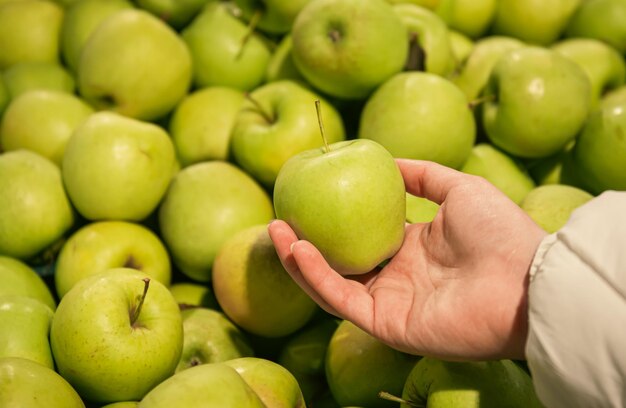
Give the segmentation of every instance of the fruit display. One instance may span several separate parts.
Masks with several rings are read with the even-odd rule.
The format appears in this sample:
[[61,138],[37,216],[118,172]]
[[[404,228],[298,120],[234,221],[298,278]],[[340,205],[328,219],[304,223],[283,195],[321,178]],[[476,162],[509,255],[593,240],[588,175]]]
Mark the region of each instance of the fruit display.
[[403,242],[406,223],[431,223],[440,208],[436,203],[407,193],[395,158],[429,160],[488,180],[551,234],[564,225],[575,209],[606,190],[626,190],[626,0],[0,0],[0,407],[225,407],[314,408],[418,406],[441,407],[539,407],[530,372],[522,361],[450,362],[394,350],[351,323],[326,312],[285,272],[266,229],[275,217],[287,221],[300,238],[312,241],[339,274],[363,275],[392,258]]

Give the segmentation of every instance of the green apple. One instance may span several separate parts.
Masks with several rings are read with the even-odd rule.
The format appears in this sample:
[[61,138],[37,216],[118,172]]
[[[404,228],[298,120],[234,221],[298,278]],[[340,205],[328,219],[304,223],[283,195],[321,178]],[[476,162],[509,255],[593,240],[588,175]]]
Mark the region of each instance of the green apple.
[[67,6],[61,30],[61,52],[65,64],[74,72],[78,69],[80,54],[89,37],[102,21],[116,12],[127,9],[132,8],[132,4],[126,0],[81,0],[73,3]]
[[16,63],[27,62],[59,62],[59,38],[64,12],[60,6],[50,1],[29,0],[27,1],[8,1],[0,4],[0,70],[5,69]]
[[386,0],[388,3],[393,4],[403,4],[405,3],[412,4],[427,8],[433,10],[435,10],[439,5],[441,1],[442,0]]
[[64,378],[52,369],[27,359],[19,358],[1,358],[0,365],[0,406],[8,408],[84,408],[85,406],[78,394]]
[[141,399],[147,392],[173,374],[181,355],[183,340],[182,320],[178,305],[167,288],[156,280],[150,280],[147,275],[133,269],[116,268],[82,279],[62,299],[53,318],[50,336],[53,355],[59,373],[70,382],[84,399],[98,403],[106,403]]
[[162,19],[170,25],[177,29],[181,29],[187,25],[201,10],[204,5],[212,0],[136,0],[139,7],[148,11]]
[[554,51],[539,47],[530,46],[508,52],[495,64],[484,93],[493,97],[482,105],[482,115],[484,127],[491,142],[506,152],[519,157],[532,158],[547,157],[561,150],[574,138],[585,122],[590,111],[591,99],[591,82],[583,70],[574,62]]
[[210,285],[192,282],[178,282],[171,285],[169,289],[177,302],[181,307],[181,309],[198,306],[215,310],[219,310],[219,305],[217,301]]
[[302,83],[307,86],[306,81],[296,66],[293,60],[293,40],[291,34],[285,34],[282,38],[272,53],[266,69],[265,82],[271,82],[281,80],[290,80]]
[[157,206],[164,195],[172,177],[175,166],[175,150],[170,137],[163,129],[154,124],[130,118],[111,112],[99,112],[92,115],[78,127],[67,143],[62,165],[63,177],[67,191],[76,209],[88,220],[99,220],[110,219],[136,221],[144,220]]
[[175,177],[161,205],[158,213],[161,236],[169,250],[175,264],[184,274],[197,281],[208,282],[211,277],[211,270],[216,254],[225,241],[239,231],[251,226],[269,222],[274,216],[271,199],[266,191],[249,175],[237,167],[227,162],[217,161],[210,161],[195,164],[182,169]]
[[395,405],[378,397],[378,393],[384,391],[396,395],[400,394],[408,376],[419,357],[403,353],[388,346],[362,330],[349,321],[343,320],[334,333],[328,345],[325,363],[325,371],[329,386],[334,398],[340,406],[386,407]]
[[267,231],[267,225],[257,225],[245,229],[230,237],[220,248],[215,259],[212,272],[212,284],[218,302],[225,314],[240,327],[256,335],[267,337],[281,337],[295,332],[306,324],[317,309],[317,305],[296,283],[287,273],[282,265]]
[[491,33],[514,37],[526,42],[539,45],[549,45],[556,41],[563,33],[570,19],[580,5],[584,4],[584,0],[498,0]]
[[60,169],[51,161],[33,152],[26,150],[19,150],[0,154],[0,254],[25,260],[33,257],[57,242],[74,223],[74,213],[64,187]]
[[251,21],[255,18],[255,14],[259,14],[257,27],[262,31],[273,34],[287,34],[291,29],[294,21],[299,12],[312,0],[235,0],[234,3],[240,8],[245,19]]
[[244,357],[225,361],[224,364],[234,368],[238,373],[255,392],[267,407],[278,408],[283,408],[304,407],[305,403],[298,383],[294,376],[285,368],[279,364],[267,359],[252,357]]
[[449,37],[449,31],[447,25],[439,16],[429,9],[412,4],[399,4],[392,7],[394,11],[402,21],[407,29],[411,48],[419,46],[421,52],[416,54],[413,52],[409,55],[407,63],[409,69],[424,71],[442,76],[446,76],[452,72],[455,66],[455,59]]
[[452,30],[456,30],[474,39],[482,38],[490,27],[496,12],[497,0],[441,0],[436,10],[437,13]]
[[573,163],[571,151],[576,142],[574,140],[562,150],[551,156],[544,158],[526,161],[525,166],[537,185],[555,184],[576,185],[580,184],[577,180]]
[[454,71],[450,74],[448,78],[453,78],[458,75],[461,68],[472,53],[474,46],[474,41],[466,35],[454,30],[448,30],[449,41],[454,59]]
[[613,47],[599,40],[580,38],[574,39],[567,39],[554,44],[551,48],[561,54],[579,64],[588,76],[591,82],[592,88],[592,104],[595,106],[606,93],[623,85],[626,80],[626,63],[623,56]]
[[539,408],[543,406],[536,396],[530,376],[521,368],[510,360],[501,360],[478,362],[448,362],[432,358],[424,357],[415,365],[407,379],[403,392],[403,398],[413,404],[402,404],[401,407],[420,406],[426,406],[435,408],[452,407],[478,408],[483,407]]
[[33,151],[61,166],[66,146],[75,129],[80,125],[93,113],[93,109],[84,101],[71,93],[51,90],[33,90],[20,95],[12,101],[5,111],[0,124],[0,143],[5,151],[24,149]]
[[304,77],[316,88],[329,95],[345,99],[364,99],[380,84],[403,69],[408,53],[408,39],[406,30],[401,20],[390,5],[381,0],[316,0],[307,4],[296,17],[292,30],[294,62]]
[[475,43],[471,53],[460,70],[460,74],[451,80],[465,93],[467,100],[471,102],[478,98],[487,83],[493,67],[500,58],[506,53],[512,50],[522,48],[525,44],[514,38],[502,36],[488,36],[480,39]]
[[530,191],[519,205],[539,226],[549,233],[554,233],[565,225],[573,211],[593,198],[591,194],[581,189],[572,186],[557,184],[539,186]]
[[622,55],[626,53],[626,26],[624,22],[626,18],[626,3],[622,0],[584,0],[569,21],[566,30],[566,36],[571,37],[594,38],[605,42],[611,45]]
[[[1,118],[5,109],[8,105],[10,103],[10,99],[11,99],[10,93],[6,85],[3,75],[0,75],[0,118]],[[0,148],[1,150],[1,145]]]
[[406,192],[406,221],[410,223],[429,223],[433,220],[439,210],[439,205],[425,198],[412,195],[412,194]]
[[481,176],[494,185],[518,205],[524,198],[535,186],[534,181],[526,169],[520,161],[493,146],[487,143],[479,143],[473,147],[472,152],[467,160],[460,170],[465,173]]
[[137,408],[139,404],[139,402],[135,401],[125,401],[121,402],[118,402],[104,405],[100,408]]
[[56,308],[56,302],[51,291],[44,280],[29,266],[20,260],[4,256],[0,256],[0,281],[2,284],[0,287],[0,296],[12,295],[13,296],[23,296],[35,299],[44,304],[54,311]]
[[44,89],[64,92],[69,94],[73,94],[75,90],[75,81],[73,76],[61,65],[57,63],[45,62],[24,62],[15,64],[5,70],[2,74],[11,99],[14,99],[21,94],[31,90]]
[[131,9],[126,9],[113,14],[96,27],[80,52],[80,57],[77,71],[79,92],[86,100],[99,109],[111,110],[134,118],[146,120],[156,120],[169,113],[186,94],[191,83],[192,63],[190,52],[178,34],[163,22],[146,11]]
[[218,363],[238,358],[253,356],[253,350],[248,340],[237,326],[221,312],[201,307],[193,307],[182,310],[184,340],[181,358],[176,368],[177,372],[202,364]]
[[57,295],[61,298],[80,280],[109,269],[121,267],[136,269],[165,285],[169,286],[171,278],[170,262],[168,253],[164,245],[156,234],[142,225],[123,221],[102,221],[87,224],[71,235],[62,247],[56,262],[56,269],[54,277]]
[[273,194],[275,211],[278,218],[285,220],[294,230],[299,238],[308,240],[316,246],[335,270],[344,275],[367,273],[383,261],[394,255],[403,243],[406,205],[404,182],[392,155],[380,144],[368,139],[360,139],[334,143],[322,148],[308,150],[291,157],[279,171]]
[[140,401],[139,408],[168,408],[182,406],[187,408],[226,407],[249,408],[267,408],[255,392],[238,373],[234,368],[221,363],[199,365],[179,372],[159,384],[154,388]]
[[182,37],[189,48],[193,59],[193,82],[198,89],[209,86],[226,86],[245,91],[252,90],[262,83],[271,54],[271,50],[263,37],[257,33],[248,36],[248,27],[230,12],[227,5],[221,2],[210,2],[204,8],[182,32]]
[[274,185],[278,172],[286,161],[295,154],[321,146],[324,142],[320,135],[320,126],[316,115],[314,102],[320,99],[321,113],[328,143],[340,142],[346,138],[340,113],[318,95],[293,81],[284,80],[272,82],[258,88],[250,94],[250,100],[244,104],[236,117],[231,136],[231,150],[234,160],[249,174],[269,189]]
[[182,166],[187,166],[194,163],[210,160],[227,160],[229,156],[229,148],[232,130],[236,116],[244,102],[244,94],[240,91],[233,88],[215,86],[203,88],[187,95],[177,106],[174,111],[169,123],[169,131],[175,146],[177,154]]
[[373,140],[381,144],[395,157],[434,161],[453,168],[459,168],[468,158],[476,137],[476,127],[473,115],[462,92],[450,81],[437,75],[420,72],[407,72],[396,75],[379,87],[367,101],[361,115],[358,138]]

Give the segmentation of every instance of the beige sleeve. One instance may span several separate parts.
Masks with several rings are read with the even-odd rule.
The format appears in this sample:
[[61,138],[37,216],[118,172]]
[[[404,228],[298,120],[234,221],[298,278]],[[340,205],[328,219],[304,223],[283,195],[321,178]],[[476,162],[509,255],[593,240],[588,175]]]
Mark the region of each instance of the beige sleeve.
[[526,355],[538,396],[547,407],[626,407],[626,192],[606,192],[575,211],[565,227],[542,240],[531,267],[529,294],[529,332],[526,347]]

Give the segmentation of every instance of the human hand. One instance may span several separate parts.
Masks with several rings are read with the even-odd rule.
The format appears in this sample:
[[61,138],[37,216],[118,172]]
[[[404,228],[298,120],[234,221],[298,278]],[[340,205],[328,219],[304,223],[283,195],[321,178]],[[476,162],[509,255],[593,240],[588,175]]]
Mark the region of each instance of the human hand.
[[276,220],[269,225],[269,232],[282,263],[294,280],[326,311],[340,318],[350,320],[362,329],[390,346],[409,353],[456,360],[482,360],[502,358],[523,359],[527,333],[527,306],[528,272],[537,247],[546,234],[519,207],[485,179],[459,172],[431,162],[397,159],[408,192],[440,204],[440,208],[432,223],[407,225],[403,246],[384,267],[363,275],[344,277],[333,270],[311,243],[299,239],[285,221]]

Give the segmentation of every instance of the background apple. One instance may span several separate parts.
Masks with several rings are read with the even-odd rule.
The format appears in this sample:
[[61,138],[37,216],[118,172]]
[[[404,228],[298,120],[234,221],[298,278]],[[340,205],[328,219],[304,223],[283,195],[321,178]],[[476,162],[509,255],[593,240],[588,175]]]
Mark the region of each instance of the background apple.
[[439,205],[423,197],[418,197],[408,193],[406,193],[406,221],[409,223],[427,223],[432,221],[436,215],[439,209]]
[[156,16],[162,19],[174,28],[179,29],[185,27],[202,8],[207,3],[212,0],[137,0],[138,6],[152,13]]
[[620,0],[585,0],[580,5],[569,21],[566,30],[566,37],[573,37],[592,38],[604,41],[611,45],[622,55],[626,52],[626,27],[623,23],[626,18],[626,4]]
[[205,284],[194,282],[176,282],[169,287],[170,291],[177,302],[181,307],[182,310],[190,306],[197,306],[215,310],[219,310],[219,305],[212,290],[212,288]]
[[257,28],[262,31],[273,34],[283,34],[290,31],[296,17],[305,5],[312,0],[235,0],[235,4],[240,8],[245,19],[251,21],[255,18],[255,14],[259,14]]
[[75,82],[74,78],[65,67],[58,63],[44,62],[25,62],[12,65],[1,73],[11,99],[14,99],[21,94],[31,90],[45,89],[64,92],[70,94],[75,93]]
[[483,36],[490,27],[496,12],[498,0],[441,0],[436,10],[437,14],[443,19],[447,26],[464,34],[472,38],[478,38]]
[[572,212],[577,208],[592,199],[593,195],[583,190],[576,187],[558,184],[551,184],[536,187],[529,192],[520,203],[520,207],[540,226],[547,232],[551,234],[563,227],[569,219]]
[[39,301],[47,306],[54,311],[56,308],[56,301],[50,289],[42,278],[28,265],[20,260],[4,256],[0,256],[0,281],[2,284],[0,287],[0,296],[10,295],[30,297]]

